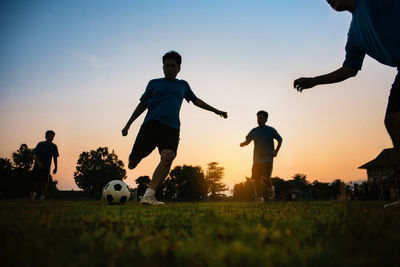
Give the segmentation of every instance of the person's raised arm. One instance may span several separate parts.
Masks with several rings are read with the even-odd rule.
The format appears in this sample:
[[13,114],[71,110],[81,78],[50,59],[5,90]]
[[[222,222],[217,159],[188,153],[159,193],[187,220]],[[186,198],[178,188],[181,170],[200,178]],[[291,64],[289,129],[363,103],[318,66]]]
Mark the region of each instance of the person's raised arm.
[[200,99],[198,97],[197,100],[194,101],[193,104],[201,108],[215,113],[220,116],[224,118],[226,118],[228,117],[227,112],[221,111],[209,105]]
[[126,125],[122,130],[122,134],[123,136],[127,136],[128,132],[129,129],[131,124],[147,109],[147,107],[144,103],[140,102],[135,109],[131,116]]
[[303,77],[295,80],[293,85],[296,90],[300,92],[301,92],[305,89],[308,89],[318,85],[324,84],[328,84],[337,83],[352,77],[356,76],[358,71],[348,67],[344,66],[330,73],[324,75],[313,77]]

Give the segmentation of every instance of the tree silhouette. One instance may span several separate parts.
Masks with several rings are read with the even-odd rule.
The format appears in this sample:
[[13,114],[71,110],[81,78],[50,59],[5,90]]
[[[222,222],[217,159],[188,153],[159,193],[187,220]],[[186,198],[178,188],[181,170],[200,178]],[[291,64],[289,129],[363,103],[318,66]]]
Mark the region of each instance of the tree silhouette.
[[305,198],[309,199],[312,197],[311,194],[311,188],[310,184],[307,180],[307,175],[298,173],[293,176],[291,180],[287,181],[290,191],[289,199],[291,199],[293,195],[297,199],[301,198],[299,199]]
[[299,174],[295,174],[292,178],[293,178],[292,182],[292,186],[297,189],[302,191],[306,191],[309,187],[310,183],[307,180],[307,175],[298,173]]
[[252,180],[248,177],[247,176],[245,181],[238,184],[235,184],[233,190],[233,198],[238,201],[250,201],[254,200],[255,192],[254,185],[254,181]]
[[31,168],[33,164],[33,149],[27,148],[29,147],[25,144],[21,144],[19,149],[15,152],[12,155],[13,161],[16,167],[22,169],[27,170],[31,169]]
[[330,183],[328,189],[329,195],[331,199],[336,199],[339,194],[340,194],[341,190],[342,181],[339,179],[337,179]]
[[169,200],[177,200],[178,185],[176,182],[175,176],[173,179],[171,176],[168,176],[163,182],[160,186],[156,193],[157,200],[158,199]]
[[222,167],[218,166],[218,162],[210,162],[208,165],[206,180],[208,188],[209,197],[211,200],[215,200],[219,198],[222,194],[219,193],[227,190],[227,189],[226,185],[222,182],[222,179],[224,175],[224,167]]
[[14,168],[13,167],[12,177],[10,181],[8,181],[8,195],[21,196],[27,196],[31,189],[31,174],[30,170],[33,164],[33,149],[29,148],[26,144],[21,144],[18,150],[12,153],[12,157]]
[[0,173],[3,174],[11,173],[12,171],[12,164],[10,160],[11,159],[4,158],[0,158]]
[[164,197],[168,199],[169,198],[175,198],[178,200],[193,201],[197,201],[204,200],[207,195],[207,186],[205,178],[203,171],[200,166],[190,166],[185,165],[181,166],[177,166],[170,172],[170,176],[165,180],[164,187]]
[[13,171],[12,164],[10,160],[6,158],[0,158],[0,193],[7,194],[12,190],[12,186],[9,186],[12,184],[13,180]]
[[320,200],[327,200],[331,198],[332,197],[329,192],[329,183],[326,183],[320,182],[317,180],[316,180],[311,184],[311,188],[313,199]]
[[126,173],[123,162],[120,160],[118,160],[118,156],[112,151],[110,154],[107,147],[100,147],[96,150],[92,150],[88,152],[82,152],[79,157],[76,168],[76,172],[74,172],[74,179],[78,187],[88,192],[95,193],[101,192],[103,187],[111,180],[122,180],[126,178]]
[[271,178],[273,184],[275,188],[275,195],[277,200],[285,200],[289,198],[290,198],[291,192],[291,187],[289,182],[282,179],[278,177],[273,177],[275,178]]

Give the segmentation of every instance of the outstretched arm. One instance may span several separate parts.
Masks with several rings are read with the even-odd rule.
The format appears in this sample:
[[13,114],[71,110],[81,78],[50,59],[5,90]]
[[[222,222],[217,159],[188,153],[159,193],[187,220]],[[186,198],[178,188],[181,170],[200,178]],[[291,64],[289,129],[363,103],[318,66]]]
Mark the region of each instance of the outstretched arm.
[[193,104],[201,108],[215,113],[220,116],[224,118],[227,118],[227,112],[221,111],[209,105],[200,99],[198,98],[197,100],[193,102]]
[[248,145],[252,140],[250,140],[252,139],[247,136],[245,141],[241,143],[240,144],[241,147]]
[[147,106],[141,102],[137,105],[137,106],[127,123],[125,127],[122,130],[122,135],[125,136],[128,134],[128,130],[129,130],[131,124],[147,109]]
[[294,87],[297,91],[301,92],[305,89],[308,89],[318,85],[324,84],[328,84],[337,83],[352,77],[356,76],[358,71],[344,66],[330,73],[323,75],[310,78],[305,78],[305,77],[297,79],[294,82]]

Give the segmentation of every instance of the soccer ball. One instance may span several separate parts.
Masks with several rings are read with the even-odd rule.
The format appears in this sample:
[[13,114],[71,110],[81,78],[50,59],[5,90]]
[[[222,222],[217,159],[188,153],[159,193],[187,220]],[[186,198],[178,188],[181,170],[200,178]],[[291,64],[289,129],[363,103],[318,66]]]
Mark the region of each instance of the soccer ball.
[[102,201],[107,203],[108,204],[123,204],[128,200],[130,196],[130,192],[128,187],[123,181],[119,180],[115,180],[111,181],[104,187],[102,195]]

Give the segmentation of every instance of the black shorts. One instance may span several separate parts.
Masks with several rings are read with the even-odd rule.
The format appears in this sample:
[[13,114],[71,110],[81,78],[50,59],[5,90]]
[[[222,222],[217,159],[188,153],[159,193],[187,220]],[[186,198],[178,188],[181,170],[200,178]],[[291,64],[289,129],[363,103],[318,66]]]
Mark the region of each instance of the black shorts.
[[252,170],[252,176],[251,178],[255,180],[261,179],[262,176],[266,177],[268,180],[271,176],[273,167],[273,163],[271,162],[268,162],[264,163],[253,163]]
[[48,170],[39,168],[36,164],[33,169],[31,174],[31,178],[33,182],[49,182],[50,175],[50,171]]
[[389,97],[386,113],[386,115],[397,112],[400,112],[400,66],[398,69],[398,73],[392,86]]
[[139,161],[147,156],[157,147],[160,153],[165,149],[173,150],[176,154],[179,141],[179,130],[168,126],[164,124],[154,120],[150,120],[142,125],[134,143],[129,159],[133,161]]

